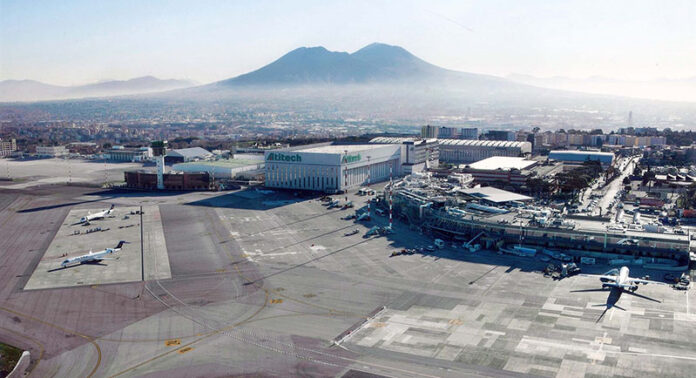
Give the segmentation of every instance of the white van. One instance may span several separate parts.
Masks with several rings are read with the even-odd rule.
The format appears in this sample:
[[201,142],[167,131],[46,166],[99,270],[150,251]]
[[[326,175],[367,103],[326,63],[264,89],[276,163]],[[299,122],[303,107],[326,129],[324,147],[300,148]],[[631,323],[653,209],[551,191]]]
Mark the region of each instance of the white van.
[[444,248],[445,244],[445,242],[443,240],[439,239],[435,239],[434,241],[434,245],[439,248]]

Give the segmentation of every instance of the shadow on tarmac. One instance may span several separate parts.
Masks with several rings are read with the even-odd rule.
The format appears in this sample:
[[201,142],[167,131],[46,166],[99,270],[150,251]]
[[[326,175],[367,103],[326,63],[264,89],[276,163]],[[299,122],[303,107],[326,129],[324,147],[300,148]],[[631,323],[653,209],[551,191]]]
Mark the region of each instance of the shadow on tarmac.
[[62,266],[60,267],[47,270],[47,272],[52,272],[64,270],[77,267],[84,265],[104,266],[108,266],[108,264],[105,264],[99,261],[86,261],[88,262],[83,262],[79,264],[77,264],[66,266]]

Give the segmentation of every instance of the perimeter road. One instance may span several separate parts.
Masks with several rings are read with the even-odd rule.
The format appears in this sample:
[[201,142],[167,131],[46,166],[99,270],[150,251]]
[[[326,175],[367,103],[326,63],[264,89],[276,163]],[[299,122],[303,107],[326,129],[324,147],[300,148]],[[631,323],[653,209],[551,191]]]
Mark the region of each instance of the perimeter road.
[[144,207],[140,206],[140,225],[141,257],[141,281],[145,281],[144,272],[144,247],[143,234],[144,236],[143,229],[143,208]]

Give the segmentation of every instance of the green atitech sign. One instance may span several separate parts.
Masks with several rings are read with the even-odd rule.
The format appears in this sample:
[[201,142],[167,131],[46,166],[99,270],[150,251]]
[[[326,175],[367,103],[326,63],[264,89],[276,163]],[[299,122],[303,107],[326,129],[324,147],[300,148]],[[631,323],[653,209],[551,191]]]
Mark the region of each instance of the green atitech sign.
[[297,154],[292,155],[274,152],[272,152],[267,155],[266,161],[270,161],[293,162],[301,162],[302,160],[301,155]]
[[361,155],[359,154],[355,155],[344,155],[342,159],[342,163],[345,164],[347,164],[357,162],[361,160]]

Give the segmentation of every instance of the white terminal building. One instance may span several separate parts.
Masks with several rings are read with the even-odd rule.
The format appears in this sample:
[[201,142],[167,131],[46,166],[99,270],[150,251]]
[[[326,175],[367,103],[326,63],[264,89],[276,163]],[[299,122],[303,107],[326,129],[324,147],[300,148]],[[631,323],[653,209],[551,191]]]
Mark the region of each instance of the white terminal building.
[[401,169],[401,145],[378,145],[374,144],[362,145],[330,145],[300,147],[293,149],[270,150],[265,152],[265,186],[273,188],[279,188],[324,191],[331,193],[367,185],[369,174],[371,183],[385,180],[389,178],[391,169],[394,176],[400,175]]

